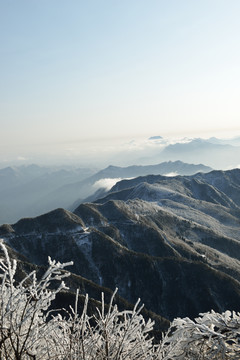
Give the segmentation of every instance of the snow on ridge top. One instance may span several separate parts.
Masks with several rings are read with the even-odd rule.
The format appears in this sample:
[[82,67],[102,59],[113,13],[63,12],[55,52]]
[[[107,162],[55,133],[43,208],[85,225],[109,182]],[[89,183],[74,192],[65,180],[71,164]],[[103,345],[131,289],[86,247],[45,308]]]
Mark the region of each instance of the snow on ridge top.
[[163,198],[167,198],[172,197],[177,195],[181,195],[181,194],[177,192],[166,186],[163,186],[159,184],[151,184],[144,182],[143,182],[134,187],[133,190],[130,195],[130,198],[135,198],[137,197],[143,200],[148,201],[156,201]]
[[[44,229],[40,230],[41,229],[35,230],[34,229],[31,231],[22,231],[21,234],[22,235],[26,237],[33,237],[31,236],[38,237],[43,235],[41,234],[44,234],[48,236],[54,236],[64,234],[79,234],[84,235],[89,234],[88,229],[88,227],[83,227],[79,225],[77,225],[77,226],[71,229],[65,228],[66,229],[57,227],[53,230],[48,230]],[[8,238],[14,237],[15,236],[14,233],[9,233],[11,234],[6,234]]]
[[12,226],[15,232],[20,233],[30,233],[34,232],[41,233],[41,232],[56,233],[67,231],[72,231],[70,230],[76,231],[76,228],[83,229],[85,225],[81,219],[76,215],[66,210],[59,208],[42,215],[38,216],[34,218],[26,218],[20,219],[17,223]]

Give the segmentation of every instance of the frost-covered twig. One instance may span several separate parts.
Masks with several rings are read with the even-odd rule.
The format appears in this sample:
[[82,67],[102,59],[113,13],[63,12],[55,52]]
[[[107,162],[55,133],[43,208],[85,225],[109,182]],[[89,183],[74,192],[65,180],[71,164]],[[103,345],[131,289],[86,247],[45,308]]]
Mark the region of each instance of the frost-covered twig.
[[54,344],[53,335],[60,331],[56,323],[47,320],[46,313],[52,301],[61,289],[66,288],[63,282],[54,290],[49,289],[50,283],[54,280],[60,280],[68,274],[62,271],[65,267],[72,263],[62,264],[49,261],[49,268],[40,281],[37,280],[35,271],[32,272],[16,286],[14,282],[14,277],[16,270],[16,260],[11,261],[5,245],[2,241],[0,245],[5,257],[6,258],[0,260],[0,266],[2,281],[0,288],[1,303],[0,314],[0,334],[1,338],[0,345],[0,357],[4,359],[19,359],[42,358],[45,356],[47,349],[52,346],[55,353],[55,349],[52,345]]
[[240,314],[238,313],[227,311],[221,314],[217,313],[212,310],[211,312],[204,313],[194,320],[187,318],[182,319],[178,318],[173,321],[170,328],[165,336],[164,336],[159,349],[159,357],[164,360],[185,359],[206,359],[223,359],[227,360],[234,359],[240,359]]
[[[113,294],[107,312],[103,293],[100,306],[96,308],[96,313],[89,316],[88,311],[88,296],[86,295],[82,313],[78,313],[78,306],[79,290],[76,295],[75,306],[65,313],[65,317],[60,314],[50,317],[50,306],[57,293],[66,287],[62,279],[69,274],[64,270],[71,262],[62,264],[49,258],[49,267],[41,279],[37,279],[36,271],[33,271],[20,282],[15,282],[16,267],[17,263],[9,258],[7,249],[2,241],[0,245],[5,257],[0,260],[0,359],[9,360],[133,360],[221,360],[240,359],[240,314],[228,311],[220,314],[213,311],[201,314],[194,320],[187,318],[177,318],[171,324],[169,329],[158,345],[154,345],[150,334],[155,323],[151,320],[146,321],[141,314],[142,306],[137,302],[132,310],[119,311],[117,305],[113,303],[117,288]],[[55,289],[50,288],[50,284],[56,280],[60,281],[59,286]]]

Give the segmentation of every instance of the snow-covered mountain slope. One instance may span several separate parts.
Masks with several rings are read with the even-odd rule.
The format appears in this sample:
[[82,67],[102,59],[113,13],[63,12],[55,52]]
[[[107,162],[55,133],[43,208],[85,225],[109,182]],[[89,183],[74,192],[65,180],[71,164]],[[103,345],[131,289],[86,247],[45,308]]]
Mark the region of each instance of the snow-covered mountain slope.
[[[81,203],[87,201],[93,201],[99,197],[99,189],[101,194],[105,194],[106,190],[109,190],[108,184],[110,179],[115,179],[117,181],[128,178],[134,178],[138,176],[144,176],[149,174],[162,175],[170,175],[174,174],[185,175],[192,175],[202,171],[204,173],[213,170],[209,167],[201,164],[196,165],[194,164],[189,164],[179,161],[169,161],[154,165],[136,166],[136,165],[125,167],[113,166],[111,165],[88,178],[80,182],[66,186],[59,190],[56,194],[61,191],[67,194],[72,203],[69,209],[73,210]],[[76,200],[76,195],[77,193],[80,199]]]
[[[174,162],[168,162],[156,165],[142,166],[133,166],[125,167],[110,166],[100,171],[86,168],[56,167],[45,167],[34,165],[0,168],[0,224],[14,222],[22,217],[36,216],[59,207],[74,210],[84,199],[93,194],[101,187],[105,189],[109,190],[112,185],[108,187],[109,183],[109,179],[116,179],[114,183],[119,179],[139,176],[149,174],[164,174],[173,173],[189,175],[199,172],[206,172],[212,169],[201,164],[197,165],[187,164],[179,161]],[[76,205],[71,204],[77,201]]]
[[195,316],[199,313],[214,309],[220,312],[226,309],[240,310],[240,221],[240,211],[237,199],[237,195],[240,189],[240,169],[226,172],[214,172],[192,176],[163,177],[151,175],[117,183],[105,197],[94,202],[81,204],[74,213],[61,209],[56,210],[37,218],[20,220],[17,224],[0,227],[0,234],[8,245],[34,263],[45,266],[48,255],[60,261],[75,261],[71,271],[92,281],[98,285],[113,289],[118,286],[120,295],[133,303],[140,297],[148,309],[170,319],[179,316]]

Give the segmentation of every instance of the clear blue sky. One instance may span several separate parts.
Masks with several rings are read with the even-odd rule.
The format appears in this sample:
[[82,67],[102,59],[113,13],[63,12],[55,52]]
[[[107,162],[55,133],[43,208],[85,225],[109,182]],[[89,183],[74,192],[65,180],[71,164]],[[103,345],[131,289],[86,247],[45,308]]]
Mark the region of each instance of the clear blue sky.
[[67,143],[95,139],[173,134],[200,134],[221,131],[219,130],[240,132],[240,0],[144,0],[4,0],[0,0],[0,103],[1,153],[17,146],[31,150],[33,143],[41,145]]

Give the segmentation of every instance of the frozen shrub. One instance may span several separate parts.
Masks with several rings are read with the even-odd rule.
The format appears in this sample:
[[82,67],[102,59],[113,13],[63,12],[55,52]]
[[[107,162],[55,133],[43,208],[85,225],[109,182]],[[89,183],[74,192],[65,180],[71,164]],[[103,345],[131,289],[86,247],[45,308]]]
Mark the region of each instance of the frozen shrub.
[[[77,313],[78,292],[77,291],[75,309],[70,308],[70,312],[66,314],[65,318],[59,314],[49,320],[49,309],[51,302],[59,291],[66,288],[62,279],[69,274],[62,270],[72,263],[61,264],[49,259],[49,268],[39,281],[34,270],[16,286],[14,279],[17,264],[15,260],[10,260],[5,246],[2,242],[0,245],[5,255],[4,259],[0,260],[0,265],[2,282],[0,288],[0,359],[63,359],[79,359],[86,360],[97,359],[101,360],[114,359],[154,359],[156,349],[148,335],[153,327],[153,323],[150,319],[147,323],[140,313],[142,307],[138,307],[139,300],[133,310],[118,311],[117,305],[113,305],[114,292],[107,313],[105,310],[104,295],[102,295],[101,311],[97,308],[97,315],[91,316],[87,315],[88,295],[85,299],[85,305],[81,315]],[[60,280],[62,284],[55,290],[49,289],[49,285],[54,280]]]
[[63,268],[73,263],[60,264],[53,261],[49,258],[49,268],[38,282],[35,271],[32,272],[16,286],[14,278],[16,271],[16,260],[10,261],[5,245],[1,243],[1,247],[5,255],[5,259],[0,260],[1,277],[2,281],[0,287],[0,359],[48,359],[52,358],[52,354],[56,352],[56,336],[61,336],[58,324],[53,321],[47,321],[49,307],[56,294],[66,286],[62,280],[57,290],[50,290],[49,285],[54,280],[60,280],[69,274],[61,272]]
[[138,302],[132,311],[119,311],[116,305],[112,306],[112,302],[115,294],[114,292],[107,312],[105,312],[104,297],[102,294],[101,310],[97,309],[97,314],[90,318],[87,314],[87,307],[88,297],[86,296],[84,308],[80,317],[76,312],[77,306],[77,301],[74,310],[72,308],[72,314],[67,322],[63,321],[64,325],[62,327],[66,341],[64,345],[67,352],[67,359],[97,359],[101,360],[110,359],[154,359],[155,348],[152,343],[152,339],[149,338],[148,333],[153,329],[153,322],[150,320],[146,323],[140,312],[142,308],[137,308]]
[[[220,314],[213,311],[202,314],[194,320],[177,318],[172,322],[168,332],[164,335],[160,344],[155,345],[149,335],[153,328],[154,322],[150,320],[146,322],[141,313],[138,300],[133,310],[119,311],[113,301],[116,290],[106,311],[103,293],[100,309],[96,309],[95,315],[88,315],[88,296],[86,296],[83,310],[81,314],[77,313],[78,297],[78,290],[76,296],[75,307],[70,309],[65,316],[59,314],[55,315],[49,310],[51,302],[59,291],[66,288],[62,279],[69,275],[64,269],[73,263],[62,264],[49,259],[49,268],[39,281],[34,270],[19,283],[15,283],[15,278],[17,264],[15,260],[11,261],[4,243],[0,242],[1,247],[4,253],[4,259],[0,259],[1,280],[0,289],[0,359],[7,360],[23,360],[27,359],[44,360],[50,359],[67,360],[177,360],[240,359],[240,314],[228,311]],[[54,290],[50,289],[50,282],[60,280],[60,285]]]
[[214,359],[218,360],[223,359],[227,360],[234,359],[240,359],[240,314],[238,313],[227,311],[221,314],[212,311],[210,312],[201,314],[195,321],[188,318],[178,318],[173,321],[167,333],[163,338],[159,348],[159,353],[160,359],[167,360],[182,360],[186,359],[193,360],[203,360]]

